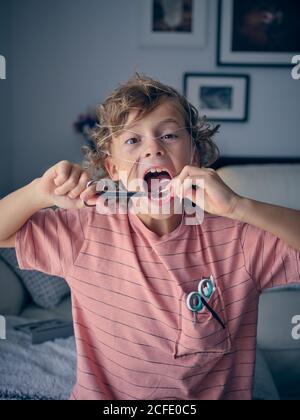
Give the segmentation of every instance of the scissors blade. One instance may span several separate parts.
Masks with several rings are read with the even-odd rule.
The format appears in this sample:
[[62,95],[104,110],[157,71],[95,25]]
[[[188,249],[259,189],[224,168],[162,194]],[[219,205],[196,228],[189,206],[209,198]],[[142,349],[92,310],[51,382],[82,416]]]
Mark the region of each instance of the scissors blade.
[[147,196],[147,193],[143,192],[139,192],[121,191],[104,191],[100,192],[96,192],[96,195],[100,196],[104,196],[103,195],[108,198],[112,198],[116,197],[121,198],[142,197]]

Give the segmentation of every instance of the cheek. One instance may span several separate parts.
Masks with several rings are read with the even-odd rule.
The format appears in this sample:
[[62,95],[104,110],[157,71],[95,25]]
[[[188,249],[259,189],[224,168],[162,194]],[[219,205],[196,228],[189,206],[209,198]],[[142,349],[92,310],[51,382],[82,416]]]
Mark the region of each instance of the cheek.
[[192,153],[192,147],[190,142],[186,142],[184,145],[180,145],[177,150],[176,153],[176,160],[184,165],[190,162],[191,157]]
[[137,179],[138,177],[138,169],[139,169],[137,165],[133,165],[132,163],[128,163],[126,164],[122,163],[119,169],[119,177],[120,181],[122,181],[124,185],[128,185],[128,182],[132,182],[132,181]]

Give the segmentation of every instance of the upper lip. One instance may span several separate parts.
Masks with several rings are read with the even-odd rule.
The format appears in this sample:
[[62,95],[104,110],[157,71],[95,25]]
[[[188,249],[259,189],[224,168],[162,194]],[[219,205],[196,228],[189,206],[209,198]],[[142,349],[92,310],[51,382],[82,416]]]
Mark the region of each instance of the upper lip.
[[159,169],[164,170],[168,172],[172,180],[174,178],[174,174],[172,170],[166,164],[162,164],[160,165],[149,165],[145,170],[143,174],[143,179],[145,179],[145,177],[149,170],[154,169]]

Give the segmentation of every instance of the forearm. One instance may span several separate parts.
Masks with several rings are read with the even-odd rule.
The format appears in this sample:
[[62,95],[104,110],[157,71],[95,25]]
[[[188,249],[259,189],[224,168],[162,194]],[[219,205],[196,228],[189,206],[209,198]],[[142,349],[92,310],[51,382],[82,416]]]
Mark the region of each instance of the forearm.
[[234,212],[232,218],[255,226],[268,232],[285,241],[288,245],[297,250],[300,251],[300,211],[290,209],[273,205],[260,202],[245,198],[241,198],[238,203]]
[[14,235],[28,220],[33,214],[40,210],[49,206],[47,202],[37,193],[36,187],[39,180],[37,179],[31,183],[7,196],[4,199],[0,200],[0,241],[4,241]]

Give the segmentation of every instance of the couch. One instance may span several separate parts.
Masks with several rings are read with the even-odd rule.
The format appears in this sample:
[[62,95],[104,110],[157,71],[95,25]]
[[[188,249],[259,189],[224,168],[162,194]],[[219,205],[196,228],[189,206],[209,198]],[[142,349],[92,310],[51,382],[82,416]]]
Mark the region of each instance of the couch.
[[[260,300],[257,340],[258,346],[267,364],[281,399],[300,399],[300,339],[295,340],[292,335],[292,331],[295,326],[292,322],[294,316],[300,315],[300,285],[272,289],[263,293]],[[220,168],[216,166],[217,171],[221,177],[234,191],[243,196],[269,203],[300,210],[300,196],[299,192],[300,178],[300,159],[283,160],[274,163],[269,159],[261,159],[258,165],[255,159],[246,159],[241,166],[239,159],[224,159],[220,164]]]
[[0,314],[6,316],[17,316],[32,320],[36,319],[39,320],[44,320],[58,318],[68,320],[72,319],[71,312],[71,300],[70,296],[66,296],[56,307],[49,309],[45,309],[34,303],[20,278],[2,258],[0,258]]
[[[254,397],[260,399],[300,399],[300,340],[294,340],[291,335],[292,327],[292,317],[296,314],[300,315],[300,288],[291,287],[287,289],[274,289],[263,294],[260,303],[258,333],[257,339],[259,350],[257,362],[256,381]],[[300,182],[300,163],[287,164],[283,163],[275,164],[261,162],[259,165],[247,161],[248,165],[238,165],[239,161],[235,159],[232,164],[226,165],[221,163],[215,167],[223,179],[239,194],[263,201],[300,209],[300,195],[298,194]],[[19,277],[0,258],[0,314],[7,316],[11,315],[29,319],[44,320],[54,318],[71,319],[71,301],[70,296],[63,299],[58,306],[53,309],[42,309],[33,303]]]

